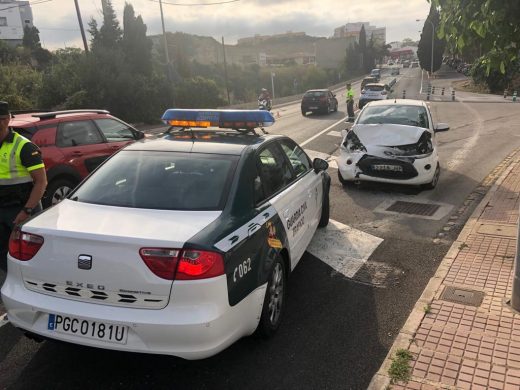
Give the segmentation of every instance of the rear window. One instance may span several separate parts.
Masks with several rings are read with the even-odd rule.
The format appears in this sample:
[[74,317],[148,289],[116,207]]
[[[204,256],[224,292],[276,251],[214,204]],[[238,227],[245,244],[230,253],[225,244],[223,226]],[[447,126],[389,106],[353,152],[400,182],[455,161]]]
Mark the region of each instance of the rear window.
[[326,96],[326,92],[322,91],[313,91],[309,92],[306,92],[304,96],[305,97],[317,97]]
[[383,91],[385,89],[384,86],[374,85],[366,85],[365,88],[365,90],[370,91]]
[[142,151],[122,151],[110,159],[74,192],[72,199],[81,202],[122,207],[171,210],[220,210],[224,207],[229,187],[238,157],[206,154]]

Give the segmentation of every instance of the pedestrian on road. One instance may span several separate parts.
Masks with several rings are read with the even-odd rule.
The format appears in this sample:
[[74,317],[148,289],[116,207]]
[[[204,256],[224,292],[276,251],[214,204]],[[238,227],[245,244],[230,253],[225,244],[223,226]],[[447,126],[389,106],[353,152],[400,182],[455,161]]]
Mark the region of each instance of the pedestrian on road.
[[352,88],[351,83],[347,83],[346,90],[347,88],[346,95],[347,110],[348,116],[348,121],[353,123],[354,119],[354,92]]
[[11,116],[9,110],[8,103],[0,101],[0,267],[6,269],[6,258],[8,250],[8,239],[15,226],[23,222],[35,213],[41,210],[41,200],[47,184],[47,179],[40,149],[26,138],[13,131],[9,126]]

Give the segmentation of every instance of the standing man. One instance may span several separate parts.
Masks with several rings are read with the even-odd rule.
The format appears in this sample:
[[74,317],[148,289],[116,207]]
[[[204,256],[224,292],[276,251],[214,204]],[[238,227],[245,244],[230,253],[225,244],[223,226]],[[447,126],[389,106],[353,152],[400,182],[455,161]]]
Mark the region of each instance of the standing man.
[[39,148],[28,140],[9,128],[10,116],[8,103],[0,101],[0,267],[5,268],[9,236],[15,225],[22,223],[33,214],[41,210],[40,201],[44,193],[47,183],[45,168]]
[[347,110],[348,116],[348,122],[353,122],[354,120],[354,92],[352,88],[351,83],[347,83],[346,90],[347,88],[346,95]]

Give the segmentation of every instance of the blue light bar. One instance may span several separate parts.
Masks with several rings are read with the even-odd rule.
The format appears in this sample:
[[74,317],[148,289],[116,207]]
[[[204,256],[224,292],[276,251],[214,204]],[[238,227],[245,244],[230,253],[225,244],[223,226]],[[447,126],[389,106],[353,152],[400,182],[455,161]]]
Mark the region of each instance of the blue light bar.
[[187,109],[167,109],[161,119],[168,125],[180,127],[203,127],[201,128],[213,127],[239,129],[252,129],[258,127],[265,127],[273,125],[275,121],[274,117],[270,112],[262,110],[209,110]]

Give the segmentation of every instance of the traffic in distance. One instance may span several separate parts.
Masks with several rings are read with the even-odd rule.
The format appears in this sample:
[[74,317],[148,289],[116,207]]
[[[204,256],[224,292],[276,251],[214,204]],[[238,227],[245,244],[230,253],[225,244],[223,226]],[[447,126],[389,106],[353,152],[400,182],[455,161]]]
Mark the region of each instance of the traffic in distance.
[[268,337],[278,330],[285,310],[288,277],[303,255],[317,228],[328,225],[330,176],[326,172],[329,163],[317,157],[313,160],[292,140],[286,136],[264,134],[262,129],[275,123],[272,114],[262,110],[244,111],[192,110],[169,109],[162,118],[171,128],[162,138],[137,141],[121,150],[102,164],[63,200],[14,231],[9,242],[8,275],[1,291],[10,323],[34,339],[49,338],[106,349],[174,355],[187,359],[198,359],[212,356],[242,337],[255,333]]

